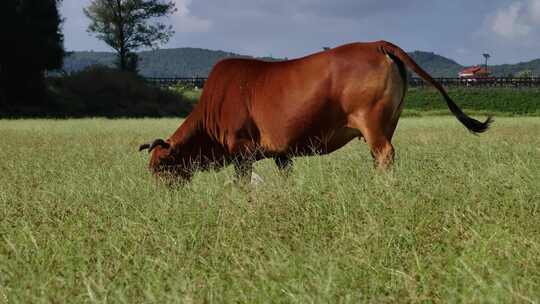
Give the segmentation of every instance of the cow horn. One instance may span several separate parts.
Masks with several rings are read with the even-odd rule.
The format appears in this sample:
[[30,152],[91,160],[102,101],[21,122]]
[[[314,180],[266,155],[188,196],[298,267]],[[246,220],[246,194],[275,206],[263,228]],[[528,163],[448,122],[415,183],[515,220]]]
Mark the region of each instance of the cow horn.
[[170,148],[170,144],[166,142],[162,139],[156,139],[150,144],[148,143],[144,144],[139,147],[139,151],[141,151],[147,149],[149,150],[149,154],[155,147],[160,146],[167,149]]
[[139,151],[139,152],[149,148],[150,146],[150,144],[146,143],[141,145],[140,144]]

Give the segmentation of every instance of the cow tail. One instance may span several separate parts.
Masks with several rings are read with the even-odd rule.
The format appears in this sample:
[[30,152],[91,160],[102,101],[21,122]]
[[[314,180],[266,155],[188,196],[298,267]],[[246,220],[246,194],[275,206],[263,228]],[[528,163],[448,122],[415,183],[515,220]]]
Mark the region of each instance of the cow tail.
[[453,114],[467,129],[473,133],[481,133],[487,130],[493,121],[492,117],[490,115],[483,123],[466,115],[449,96],[443,86],[434,79],[415,62],[407,53],[397,46],[391,43],[384,41],[380,41],[380,48],[383,53],[390,55],[394,60],[397,58],[424,80],[436,88],[441,93],[445,100],[448,107]]

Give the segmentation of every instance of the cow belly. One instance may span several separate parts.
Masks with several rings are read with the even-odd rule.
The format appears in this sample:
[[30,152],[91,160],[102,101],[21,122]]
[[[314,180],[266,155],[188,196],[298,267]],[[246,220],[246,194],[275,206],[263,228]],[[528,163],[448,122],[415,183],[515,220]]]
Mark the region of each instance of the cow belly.
[[327,154],[337,150],[345,145],[353,139],[362,136],[358,130],[345,127],[342,128],[337,130],[333,130],[325,132],[321,132],[321,135],[315,135],[309,134],[302,137],[290,146],[288,151],[290,154],[299,155]]

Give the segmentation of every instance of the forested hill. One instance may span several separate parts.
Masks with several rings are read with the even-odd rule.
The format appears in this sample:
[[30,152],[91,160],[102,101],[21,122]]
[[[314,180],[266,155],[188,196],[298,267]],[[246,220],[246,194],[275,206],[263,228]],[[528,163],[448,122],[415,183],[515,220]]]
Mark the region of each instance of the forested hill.
[[[139,69],[141,74],[146,77],[192,77],[197,76],[206,77],[214,64],[223,58],[232,57],[250,57],[223,51],[219,51],[196,48],[178,48],[174,49],[164,49],[141,52],[139,53],[140,59]],[[465,67],[452,60],[430,52],[415,51],[409,53],[418,64],[435,77],[457,77],[458,72]],[[94,64],[113,65],[114,60],[114,54],[105,52],[74,52],[65,59],[64,70],[68,72],[75,72]],[[535,75],[540,75],[540,59],[522,63],[490,66],[495,76],[506,76],[510,74],[515,74],[524,70],[531,70]]]
[[415,51],[408,54],[424,69],[434,77],[457,77],[459,71],[465,67],[452,60],[442,56],[429,52]]
[[243,57],[240,55],[222,51],[216,51],[204,49],[192,48],[180,48],[176,49],[165,49],[143,52],[140,53],[140,68],[141,72],[144,76],[151,77],[189,76],[197,76],[206,77],[215,63],[224,58],[231,57]]
[[522,71],[528,70],[532,71],[534,76],[540,76],[540,59],[536,59],[531,61],[526,62],[522,62],[515,64],[507,64],[499,65],[491,67],[495,75],[502,76],[506,76],[512,74],[516,74]]
[[[150,51],[146,51],[138,53],[140,61],[139,64],[139,70],[142,75],[146,77],[206,77],[215,63],[224,58],[237,57],[250,57],[223,51],[218,51],[196,48],[177,48],[175,49],[162,49]],[[100,52],[74,52],[65,58],[64,66],[64,70],[69,73],[79,71],[91,65],[101,65],[112,66],[115,59],[114,53]]]

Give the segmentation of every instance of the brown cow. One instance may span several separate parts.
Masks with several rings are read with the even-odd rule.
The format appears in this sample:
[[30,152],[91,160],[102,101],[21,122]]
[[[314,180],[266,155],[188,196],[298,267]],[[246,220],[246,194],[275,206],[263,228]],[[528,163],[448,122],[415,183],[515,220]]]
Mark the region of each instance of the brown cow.
[[393,162],[394,150],[391,141],[403,107],[403,102],[407,87],[406,67],[410,68],[426,81],[439,90],[451,111],[466,128],[475,133],[485,132],[491,122],[491,117],[482,123],[465,115],[448,95],[442,86],[422,69],[400,48],[388,42],[380,41],[369,43],[352,43],[298,59],[280,62],[267,62],[249,59],[227,59],[220,62],[214,67],[205,86],[199,102],[193,111],[169,139],[142,145],[139,150],[149,149],[152,153],[149,167],[157,175],[164,173],[189,180],[195,170],[234,164],[237,177],[242,178],[250,176],[253,162],[271,156],[281,170],[291,169],[291,157],[295,156],[331,153],[355,138],[365,138],[378,167],[386,168]]

